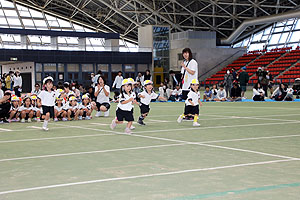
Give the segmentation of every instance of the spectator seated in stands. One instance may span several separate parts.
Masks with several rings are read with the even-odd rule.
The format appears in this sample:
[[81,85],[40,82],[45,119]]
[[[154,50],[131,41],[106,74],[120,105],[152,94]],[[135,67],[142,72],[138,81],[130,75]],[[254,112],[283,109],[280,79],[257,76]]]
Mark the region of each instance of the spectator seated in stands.
[[220,88],[217,93],[217,100],[215,101],[227,101],[226,95],[227,96],[226,92],[224,88],[224,84],[223,86],[221,83]]
[[293,90],[292,88],[288,88],[288,86],[289,85],[281,83],[283,84],[280,84],[278,88],[276,88],[276,89],[273,93],[271,97],[271,99],[278,101],[292,101],[293,99]]
[[212,87],[211,91],[212,93],[212,98],[211,96],[212,101],[217,101],[218,99],[217,93],[218,91],[217,86],[214,84]]
[[138,94],[142,92],[142,89],[140,80],[139,80],[137,76],[137,80],[134,84],[133,91],[136,95],[136,98],[137,102],[140,102],[140,97],[139,99]]
[[180,85],[176,85],[174,90],[173,90],[169,99],[170,100],[174,102],[175,101],[181,101],[182,99],[182,90],[180,89]]
[[254,87],[253,88],[253,100],[256,101],[264,101],[265,99],[264,100],[265,93],[263,89],[261,87],[260,83],[256,83]]
[[230,101],[234,102],[235,101],[241,101],[241,89],[238,84],[239,83],[234,83],[232,89],[231,87],[231,92]]
[[212,101],[213,100],[212,97],[212,92],[209,87],[210,86],[206,86],[205,89],[203,97],[203,101]]

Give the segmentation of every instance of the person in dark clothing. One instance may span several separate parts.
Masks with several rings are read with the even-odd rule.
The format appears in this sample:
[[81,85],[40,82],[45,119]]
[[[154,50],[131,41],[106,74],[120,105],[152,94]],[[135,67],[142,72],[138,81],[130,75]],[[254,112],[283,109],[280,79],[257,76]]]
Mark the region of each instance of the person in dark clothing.
[[235,68],[232,68],[231,71],[231,73],[233,77],[233,82],[237,80],[237,74]]
[[242,93],[241,89],[237,83],[234,83],[232,89],[231,87],[231,92],[230,101],[234,102],[235,101],[241,101],[241,91]]
[[144,76],[144,81],[147,80],[151,80],[152,82],[152,77],[150,73],[150,70],[146,70],[146,72]]
[[258,78],[258,83],[260,83],[262,88],[263,88],[264,92],[265,92],[265,96],[267,97],[268,81],[267,77],[267,73],[264,69],[264,67],[258,67],[258,69],[256,73],[256,74]]
[[181,74],[177,73],[179,74],[174,74],[176,73],[172,70],[171,69],[169,73],[170,77],[170,81],[171,89],[173,89],[177,86],[175,85],[180,85],[181,83]]
[[11,105],[9,101],[10,101],[11,95],[11,93],[9,92],[5,92],[3,96],[0,100],[0,123],[8,123],[7,119],[6,119],[8,116],[8,114],[10,110]]
[[241,96],[244,100],[245,97],[244,97],[247,87],[248,82],[249,80],[249,76],[247,72],[246,71],[246,67],[244,67],[243,66],[242,71],[239,75],[238,77],[238,81],[239,81],[242,93],[241,92]]
[[96,100],[96,98],[94,94],[95,92],[93,87],[91,86],[90,86],[87,91],[87,92],[89,95],[89,96],[94,103]]

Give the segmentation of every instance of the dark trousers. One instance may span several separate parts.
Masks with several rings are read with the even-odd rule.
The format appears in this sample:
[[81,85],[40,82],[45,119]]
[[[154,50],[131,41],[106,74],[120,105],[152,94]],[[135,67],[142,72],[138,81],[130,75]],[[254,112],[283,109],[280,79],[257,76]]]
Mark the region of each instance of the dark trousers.
[[182,90],[182,99],[185,100],[186,100],[189,92],[189,90]]
[[265,92],[265,96],[268,97],[268,92],[267,94],[268,86],[269,85],[265,84],[263,85],[262,86],[262,87]]
[[264,96],[259,95],[255,95],[253,98],[254,101],[264,101]]
[[0,104],[0,118],[4,118],[7,117],[10,110],[11,104],[9,103],[2,103],[4,104]]

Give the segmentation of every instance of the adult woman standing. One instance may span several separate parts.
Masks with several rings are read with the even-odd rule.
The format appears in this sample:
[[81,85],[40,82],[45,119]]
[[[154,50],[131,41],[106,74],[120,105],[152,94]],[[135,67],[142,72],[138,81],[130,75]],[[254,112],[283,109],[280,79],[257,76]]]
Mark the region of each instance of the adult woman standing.
[[184,59],[185,60],[181,63],[182,85],[182,99],[185,100],[187,99],[187,94],[188,94],[190,89],[189,89],[191,82],[193,79],[197,79],[198,81],[198,63],[193,59],[191,49],[187,48],[186,48],[182,50],[182,55]]
[[109,115],[110,104],[109,100],[110,92],[110,88],[109,86],[105,84],[105,80],[103,76],[99,76],[97,80],[97,84],[95,88],[95,94],[94,94],[96,98],[96,110],[97,112],[95,116],[97,117],[101,116],[101,112],[105,113],[104,114],[104,117],[108,117]]
[[15,93],[15,95],[19,97],[21,96],[22,86],[22,78],[20,74],[20,71],[18,70],[16,70],[15,75],[13,77],[14,84],[13,86]]

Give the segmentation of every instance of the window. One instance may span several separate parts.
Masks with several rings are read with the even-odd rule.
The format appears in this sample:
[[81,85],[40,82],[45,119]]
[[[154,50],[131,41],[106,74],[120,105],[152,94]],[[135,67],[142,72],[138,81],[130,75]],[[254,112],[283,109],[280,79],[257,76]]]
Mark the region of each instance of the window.
[[44,63],[44,71],[47,72],[52,71],[56,71],[56,63]]
[[79,72],[79,64],[67,64],[67,71],[70,72]]
[[82,72],[93,72],[93,64],[82,64]]
[[96,74],[98,70],[101,70],[103,72],[108,72],[108,64],[98,64],[97,67],[98,67],[96,72]]

